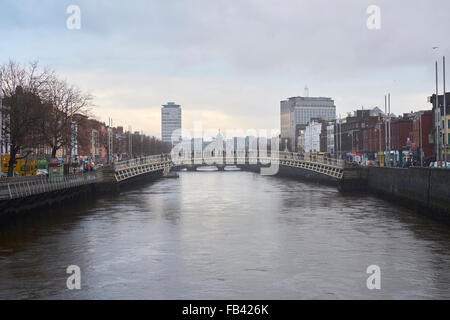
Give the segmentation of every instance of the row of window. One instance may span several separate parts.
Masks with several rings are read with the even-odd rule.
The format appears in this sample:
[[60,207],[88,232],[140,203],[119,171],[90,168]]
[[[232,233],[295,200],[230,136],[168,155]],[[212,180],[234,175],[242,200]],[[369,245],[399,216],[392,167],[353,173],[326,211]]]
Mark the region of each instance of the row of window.
[[303,110],[296,110],[296,120],[297,124],[306,124],[313,118],[317,117],[322,118],[322,117],[326,119],[327,120],[333,120],[335,117],[335,110],[325,109],[305,109]]
[[[448,133],[447,142],[447,144],[449,144],[450,138],[450,133]],[[445,139],[445,135],[442,136],[443,139],[442,143],[445,144],[446,143]]]
[[[443,119],[442,122],[442,128],[445,129],[445,123]],[[450,119],[448,119],[447,128],[449,128],[450,126]]]

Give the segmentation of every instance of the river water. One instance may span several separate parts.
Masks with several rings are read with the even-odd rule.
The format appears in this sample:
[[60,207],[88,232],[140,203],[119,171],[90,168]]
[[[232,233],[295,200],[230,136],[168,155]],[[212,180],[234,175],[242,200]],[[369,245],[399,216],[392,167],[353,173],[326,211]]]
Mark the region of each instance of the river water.
[[[52,213],[35,213],[39,217],[32,223],[16,227],[0,236],[0,298],[7,299],[236,299],[423,299],[450,298],[450,228],[417,215],[408,210],[370,195],[343,195],[332,187],[246,172],[182,172],[179,179],[162,179],[118,194],[67,207]],[[66,285],[68,265],[78,265],[81,271],[81,290],[69,290]],[[369,290],[365,282],[369,276],[366,271],[371,264],[380,267],[380,289]]]

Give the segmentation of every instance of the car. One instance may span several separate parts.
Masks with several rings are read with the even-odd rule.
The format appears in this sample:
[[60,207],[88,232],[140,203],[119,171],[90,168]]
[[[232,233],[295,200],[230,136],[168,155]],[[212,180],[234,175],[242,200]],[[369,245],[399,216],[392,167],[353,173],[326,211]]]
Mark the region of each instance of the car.
[[47,176],[48,174],[48,170],[46,169],[37,169],[36,174],[36,176]]
[[378,163],[376,161],[372,160],[367,160],[366,162],[366,166],[378,166]]
[[446,166],[444,161],[440,161],[438,162],[431,162],[429,166],[429,167],[440,168],[450,168],[450,162],[447,162],[447,166]]
[[[1,172],[1,178],[6,178],[8,177],[8,173],[6,172]],[[13,177],[19,177],[20,175],[18,172],[14,171],[13,172]]]

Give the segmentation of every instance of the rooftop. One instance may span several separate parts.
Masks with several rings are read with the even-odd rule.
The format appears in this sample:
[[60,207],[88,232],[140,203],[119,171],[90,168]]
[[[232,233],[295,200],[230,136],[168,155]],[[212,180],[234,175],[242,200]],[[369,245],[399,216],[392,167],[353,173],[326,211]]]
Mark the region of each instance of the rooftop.
[[165,105],[161,105],[164,107],[167,107],[178,108],[181,106],[179,105],[174,102],[169,102]]

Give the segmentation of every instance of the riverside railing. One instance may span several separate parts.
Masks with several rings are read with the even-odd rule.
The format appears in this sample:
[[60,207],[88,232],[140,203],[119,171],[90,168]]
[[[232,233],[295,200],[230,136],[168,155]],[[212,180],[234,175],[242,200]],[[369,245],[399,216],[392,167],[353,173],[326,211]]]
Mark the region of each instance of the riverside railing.
[[0,200],[16,199],[48,192],[67,189],[97,182],[101,180],[101,170],[94,171],[83,173],[79,173],[67,175],[60,177],[49,178],[48,176],[30,177],[17,178],[0,180]]

